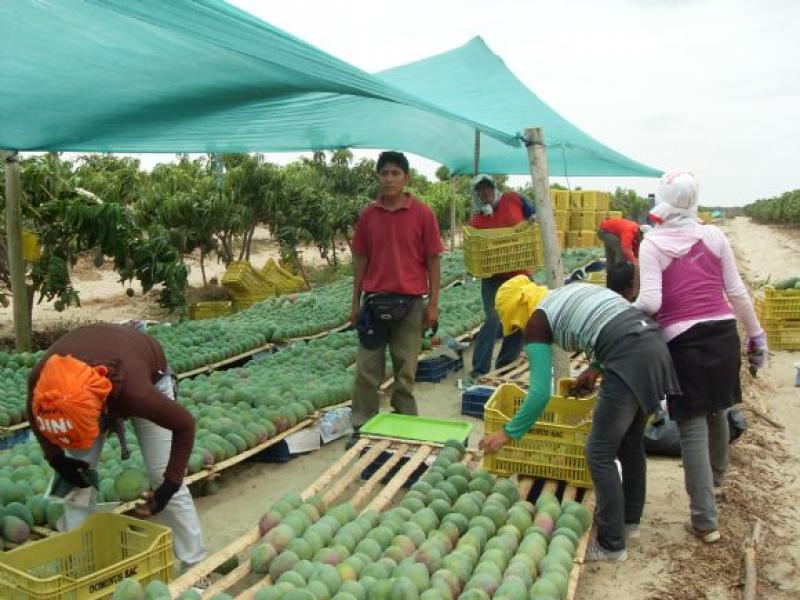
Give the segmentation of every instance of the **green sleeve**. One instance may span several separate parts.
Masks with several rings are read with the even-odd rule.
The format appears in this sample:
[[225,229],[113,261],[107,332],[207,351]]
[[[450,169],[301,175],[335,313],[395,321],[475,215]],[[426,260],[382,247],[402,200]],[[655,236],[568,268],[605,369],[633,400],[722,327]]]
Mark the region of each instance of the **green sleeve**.
[[540,343],[531,343],[526,346],[526,351],[529,360],[530,378],[529,390],[525,401],[509,423],[504,426],[504,432],[513,439],[518,440],[531,428],[541,415],[549,400],[551,393],[552,363],[552,352],[550,344]]

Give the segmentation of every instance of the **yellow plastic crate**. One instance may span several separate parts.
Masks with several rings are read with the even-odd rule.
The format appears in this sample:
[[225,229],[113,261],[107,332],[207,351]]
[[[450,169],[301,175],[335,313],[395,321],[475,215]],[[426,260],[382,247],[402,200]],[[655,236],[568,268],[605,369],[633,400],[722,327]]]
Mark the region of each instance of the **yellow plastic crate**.
[[624,216],[623,215],[622,211],[610,211],[612,210],[608,211],[608,218],[621,218]]
[[607,282],[606,271],[595,271],[587,274],[586,282],[599,285],[606,286]]
[[597,236],[595,230],[587,230],[583,231],[573,231],[567,232],[567,248],[590,248],[597,245]]
[[125,577],[134,578],[144,585],[155,579],[170,582],[173,574],[173,553],[170,529],[160,524],[111,513],[97,513],[89,517],[85,523],[75,530],[22,546],[9,552],[0,553],[0,598],[7,600],[89,600],[110,598],[117,584]]
[[259,271],[264,280],[272,284],[276,289],[279,294],[293,293],[301,290],[304,284],[304,280],[300,277],[292,274],[279,265],[271,258]]
[[800,290],[791,289],[787,290],[779,290],[772,287],[767,287],[762,290],[762,294],[756,296],[755,305],[760,318],[773,320],[778,319],[787,320],[800,320]]
[[559,211],[561,210],[555,212],[555,217],[556,229],[559,231],[566,231],[570,229],[570,212],[566,211]]
[[550,193],[554,211],[569,211],[571,207],[570,204],[570,194],[569,190],[563,190],[551,189]]
[[[567,396],[574,379],[563,379],[558,382],[558,394],[552,396],[536,425],[519,440],[512,440],[498,452],[484,457],[484,468],[493,473],[506,476],[516,473],[521,475],[559,480],[578,487],[591,488],[592,483],[585,456],[585,449],[591,425],[591,418],[597,396],[581,399]],[[484,429],[486,434],[496,432],[509,422],[525,400],[527,392],[513,384],[502,384],[494,393],[484,407]]]
[[274,295],[274,286],[263,279],[259,272],[255,270],[249,262],[243,261],[236,261],[231,263],[222,278],[221,282],[224,287],[229,290],[234,297],[234,299],[262,295],[265,297],[269,295]]
[[608,218],[608,212],[607,210],[603,210],[601,211],[597,211],[595,214],[595,229],[599,228],[600,223],[605,219]]
[[601,192],[596,191],[582,190],[580,210],[587,211],[595,211],[600,210],[600,200]]
[[536,245],[542,246],[538,226],[525,222],[514,227],[506,228],[480,229],[464,226],[464,259],[467,272],[476,277],[487,277],[497,274],[529,269],[536,265]]
[[21,253],[24,260],[31,262],[38,260],[41,256],[41,249],[38,236],[36,233],[29,230],[23,229],[21,233]]
[[238,312],[249,308],[255,304],[264,300],[274,294],[268,295],[263,295],[246,296],[235,298],[233,302],[233,306],[234,312]]
[[575,211],[582,211],[582,199],[583,191],[580,190],[576,191],[569,191],[570,203],[570,210]]
[[557,234],[559,241],[560,246],[562,250],[567,248],[567,232],[565,231],[557,231]]
[[780,320],[771,319],[769,320],[761,320],[761,324],[765,331],[767,336],[767,344],[770,349],[775,350],[800,350],[800,320]]
[[709,211],[701,211],[697,214],[703,222],[707,224],[712,222],[712,213]]
[[599,201],[598,210],[602,211],[606,211],[610,210],[610,193],[606,192],[601,192]]
[[591,211],[575,211],[570,214],[570,224],[569,231],[581,231],[592,230],[596,227],[595,220],[596,219],[595,212]]
[[233,304],[229,301],[206,301],[193,304],[188,307],[188,312],[190,320],[198,320],[207,319],[230,315],[234,312]]

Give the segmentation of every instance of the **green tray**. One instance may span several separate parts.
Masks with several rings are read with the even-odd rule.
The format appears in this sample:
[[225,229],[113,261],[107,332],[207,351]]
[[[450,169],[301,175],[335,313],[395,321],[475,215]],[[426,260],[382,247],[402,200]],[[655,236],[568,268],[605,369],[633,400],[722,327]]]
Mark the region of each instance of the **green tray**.
[[473,428],[472,424],[466,422],[393,414],[379,414],[372,418],[360,428],[360,433],[370,435],[422,441],[440,444],[452,439],[460,441],[466,440]]

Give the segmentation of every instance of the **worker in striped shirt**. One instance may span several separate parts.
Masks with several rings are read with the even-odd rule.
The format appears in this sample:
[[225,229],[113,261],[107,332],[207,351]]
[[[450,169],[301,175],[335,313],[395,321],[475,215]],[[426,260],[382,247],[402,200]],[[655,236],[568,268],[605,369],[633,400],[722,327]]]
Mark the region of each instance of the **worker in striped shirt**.
[[[568,352],[585,352],[593,362],[578,378],[574,387],[576,395],[585,395],[593,390],[599,377],[603,373],[586,450],[587,461],[595,489],[597,505],[595,535],[587,551],[586,560],[626,560],[626,539],[638,537],[645,497],[646,471],[643,437],[646,419],[666,394],[680,394],[680,389],[669,353],[656,324],[614,291],[591,284],[575,283],[550,291],[518,275],[500,287],[495,301],[505,336],[521,329],[529,358],[530,384],[526,400],[508,424],[499,431],[485,436],[479,445],[485,452],[495,453],[512,440],[520,440],[539,419],[551,395],[552,344]],[[618,457],[622,465],[622,482],[614,462]]]

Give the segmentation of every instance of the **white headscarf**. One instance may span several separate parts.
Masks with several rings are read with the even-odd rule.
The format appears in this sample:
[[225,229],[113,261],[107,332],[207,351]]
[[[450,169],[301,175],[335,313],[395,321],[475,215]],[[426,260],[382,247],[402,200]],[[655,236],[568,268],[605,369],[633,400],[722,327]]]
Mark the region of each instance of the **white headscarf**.
[[[499,202],[502,195],[495,182],[491,176],[486,174],[479,174],[472,179],[470,183],[471,199],[471,208],[472,214],[483,214],[488,216],[492,216]],[[493,186],[495,194],[494,200],[490,203],[484,203],[481,199],[476,189],[481,182],[488,182]]]
[[682,227],[697,225],[699,221],[698,214],[698,206],[699,184],[694,174],[688,171],[674,170],[666,173],[662,176],[656,192],[656,205],[650,214],[660,221],[661,225]]
[[652,219],[658,225],[645,236],[645,241],[652,243],[662,252],[672,258],[678,258],[686,254],[696,242],[702,238],[704,229],[697,212],[699,186],[696,177],[689,171],[671,171],[663,175],[656,192],[657,205],[649,212]]

